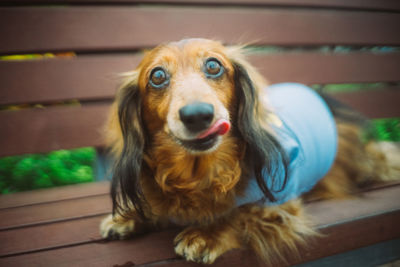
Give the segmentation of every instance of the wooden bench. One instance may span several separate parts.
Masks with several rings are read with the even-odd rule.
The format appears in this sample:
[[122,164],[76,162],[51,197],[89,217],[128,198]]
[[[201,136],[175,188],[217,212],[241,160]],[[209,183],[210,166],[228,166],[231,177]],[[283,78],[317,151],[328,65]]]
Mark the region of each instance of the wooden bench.
[[[221,40],[228,44],[252,42],[257,48],[249,60],[272,82],[298,82],[321,87],[333,83],[374,83],[374,89],[335,94],[335,97],[373,118],[393,117],[400,116],[400,48],[400,2],[387,0],[252,0],[248,1],[230,0],[141,0],[10,0],[0,2],[0,81],[0,156],[4,156],[90,146],[102,148],[101,128],[119,81],[118,74],[134,68],[141,58],[141,49],[186,37],[203,37]],[[112,209],[108,193],[109,182],[99,182],[91,184],[72,186],[0,196],[0,266],[196,266],[176,257],[173,251],[172,240],[180,229],[173,229],[141,236],[129,241],[104,242],[97,233],[100,219]],[[372,266],[396,260],[400,255],[400,184],[394,183],[367,190],[358,199],[307,203],[307,207],[316,225],[326,236],[311,241],[308,247],[301,248],[301,257],[287,256],[287,262],[276,265],[300,264],[307,262],[307,266]],[[249,250],[235,250],[223,255],[214,266],[262,266]],[[53,53],[54,58],[12,60],[5,55]]]

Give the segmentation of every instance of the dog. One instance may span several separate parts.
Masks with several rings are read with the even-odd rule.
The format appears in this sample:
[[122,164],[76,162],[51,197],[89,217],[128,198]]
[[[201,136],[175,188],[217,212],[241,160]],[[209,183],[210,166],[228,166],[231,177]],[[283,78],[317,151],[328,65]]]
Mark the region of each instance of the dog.
[[309,237],[317,234],[303,210],[302,200],[349,197],[362,186],[379,181],[392,179],[393,174],[378,142],[362,142],[361,135],[366,123],[359,115],[331,99],[319,95],[303,85],[287,84],[267,87],[267,82],[246,59],[244,47],[238,46],[225,46],[216,41],[204,39],[186,39],[161,45],[147,52],[137,68],[127,74],[126,80],[119,90],[112,108],[106,130],[107,143],[116,159],[113,174],[111,190],[114,211],[100,223],[101,236],[110,239],[125,239],[135,234],[176,225],[185,227],[174,239],[175,252],[189,261],[210,264],[228,250],[250,247],[266,262],[282,257],[284,250],[294,250]]

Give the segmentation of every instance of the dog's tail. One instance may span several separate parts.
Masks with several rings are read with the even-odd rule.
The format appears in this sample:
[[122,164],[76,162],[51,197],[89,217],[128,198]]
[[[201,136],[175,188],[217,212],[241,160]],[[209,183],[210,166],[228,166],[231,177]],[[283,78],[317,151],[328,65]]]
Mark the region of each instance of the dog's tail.
[[400,180],[400,145],[392,142],[381,142],[376,140],[377,132],[371,121],[361,114],[344,104],[325,94],[320,93],[333,113],[337,124],[338,137],[338,150],[336,159],[334,165],[324,179],[321,180],[310,193],[306,195],[306,198],[339,198],[348,197],[362,188],[369,185],[386,181]]

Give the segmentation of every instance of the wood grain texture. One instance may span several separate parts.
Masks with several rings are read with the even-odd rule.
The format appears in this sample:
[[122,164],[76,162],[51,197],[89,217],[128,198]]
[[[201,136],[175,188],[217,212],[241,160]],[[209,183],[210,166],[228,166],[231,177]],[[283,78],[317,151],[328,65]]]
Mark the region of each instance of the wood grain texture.
[[125,4],[172,4],[195,5],[229,5],[252,6],[283,6],[312,7],[335,8],[351,8],[365,10],[365,9],[378,10],[400,10],[400,5],[398,1],[394,0],[384,0],[380,1],[374,0],[350,0],[352,1],[344,0],[248,0],[244,2],[243,0],[10,0],[6,2],[11,4],[26,3],[36,4],[51,3],[63,4],[67,3],[92,4],[107,3],[114,4],[118,3]]
[[2,220],[0,220],[0,231],[42,224],[45,224],[91,216],[104,215],[111,212],[111,200],[108,194],[106,195],[93,196],[89,197],[48,203],[0,210]]
[[305,9],[263,8],[240,8],[229,7],[225,8],[205,7],[142,7],[129,6],[125,7],[111,6],[92,8],[81,6],[74,7],[10,8],[0,8],[0,35],[2,39],[0,46],[0,53],[12,53],[68,51],[100,51],[129,50],[146,47],[152,47],[161,43],[189,37],[199,37],[223,40],[228,43],[253,42],[257,44],[280,45],[331,45],[335,44],[346,45],[400,45],[400,38],[397,25],[400,25],[400,14],[396,13]]
[[1,131],[0,132],[0,148],[1,146],[0,156],[27,153],[38,153],[61,149],[70,149],[79,147],[94,146],[101,146],[103,143],[101,131],[106,119],[109,108],[109,104],[98,104],[86,106],[53,107],[42,109],[30,109],[15,111],[4,111],[0,112]]
[[109,99],[114,97],[118,86],[122,80],[121,73],[135,69],[142,57],[141,55],[122,55],[115,54],[110,56],[105,55],[87,56],[79,56],[78,58],[64,59],[33,60],[29,61],[0,61],[0,78],[5,89],[0,91],[0,104],[33,103],[45,103],[77,99],[83,101]]
[[356,220],[373,216],[392,212],[396,211],[400,211],[400,202],[397,201],[400,190],[400,183],[392,186],[380,189],[368,191],[361,194],[358,198],[342,200],[326,201],[318,201],[310,203],[306,205],[306,212],[312,216],[312,220],[314,225],[321,229],[326,228],[352,220],[356,221]]
[[[82,243],[93,242],[101,239],[99,235],[99,226],[101,221],[105,216],[105,215],[68,221],[64,221],[55,223],[34,226],[5,231],[0,231],[0,243],[5,245],[0,246],[0,257],[8,256],[22,253],[26,253],[43,250],[72,245],[76,245]],[[23,242],[21,241],[29,239],[29,242]]]
[[46,203],[71,199],[81,198],[100,195],[105,195],[109,193],[110,186],[110,182],[97,182],[95,183],[90,183],[75,185],[56,187],[49,189],[39,189],[31,191],[22,192],[4,195],[0,195],[0,209],[9,208],[14,208],[29,205],[41,204]]
[[342,93],[332,94],[332,96],[341,102],[346,104],[370,118],[383,118],[400,117],[400,88],[396,87],[373,91],[368,90],[355,92],[351,93]]
[[264,76],[268,80],[272,83],[285,82],[298,82],[306,84],[355,83],[394,82],[400,80],[400,53],[377,54],[376,53],[338,53],[334,54],[314,53],[305,53],[271,54],[264,57],[260,56],[250,56],[250,60],[259,70]]
[[[157,232],[137,237],[127,241],[99,242],[95,232],[91,227],[95,227],[95,218],[90,219],[80,218],[79,220],[75,220],[7,231],[0,233],[0,237],[7,242],[6,237],[10,243],[10,249],[5,248],[7,254],[31,250],[32,246],[28,244],[19,244],[18,231],[26,234],[25,243],[30,240],[40,248],[48,248],[48,250],[4,258],[0,258],[0,264],[6,266],[23,266],[27,264],[61,266],[77,265],[82,266],[105,266],[122,265],[129,262],[136,265],[148,263],[153,263],[159,266],[199,266],[193,263],[188,263],[176,258],[173,249],[172,240],[180,229],[173,229],[161,232]],[[360,199],[314,202],[307,205],[307,210],[312,216],[314,222],[325,236],[311,240],[306,248],[300,250],[300,258],[287,254],[287,260],[290,265],[309,261],[391,239],[400,237],[400,203],[396,201],[400,190],[400,186],[393,186],[366,192]],[[235,250],[225,254],[217,260],[214,266],[241,266],[245,263],[251,262],[253,266],[263,266],[257,259],[253,253],[247,250]],[[65,237],[71,231],[67,231],[63,234],[56,233],[47,240],[32,240],[46,231],[47,226],[50,234],[61,229],[83,231],[82,237],[75,233]],[[63,242],[74,246],[60,247]],[[273,266],[286,266],[281,262]],[[84,240],[93,241],[85,244]],[[58,248],[50,249],[51,245]]]
[[156,261],[163,260],[170,257],[175,257],[172,244],[173,237],[178,233],[175,230],[153,233],[143,236],[138,236],[135,240],[112,242],[98,242],[65,248],[51,250],[12,257],[0,258],[0,266],[22,266],[24,265],[39,266],[114,266],[123,265],[129,262],[136,264],[143,264],[152,261]]
[[[18,62],[10,61],[0,61],[0,78],[4,90],[0,90],[0,104],[9,105],[9,104],[44,103],[77,99],[84,101],[109,99],[114,97],[116,90],[122,79],[121,73],[135,69],[142,58],[142,54],[126,55],[115,54],[111,55],[81,56],[70,59],[56,59]],[[348,83],[394,82],[400,81],[400,53],[379,54],[355,52],[346,54],[342,53],[333,54],[329,53],[305,52],[303,53],[251,54],[249,59],[271,83],[288,82],[298,82],[306,84]]]
[[[251,251],[245,250],[235,250],[228,252],[220,257],[212,266],[218,267],[233,266],[251,266],[260,267],[264,266],[277,267],[290,266],[300,264],[352,250],[400,237],[400,232],[396,224],[400,222],[400,211],[379,216],[366,218],[332,226],[321,230],[325,237],[309,240],[308,246],[300,248],[299,257],[292,253],[284,255],[286,262],[276,261],[270,265],[262,263]],[[204,266],[196,263],[189,263],[181,259],[176,258],[172,260],[169,259],[156,262],[152,262],[153,266],[172,267],[189,266]]]

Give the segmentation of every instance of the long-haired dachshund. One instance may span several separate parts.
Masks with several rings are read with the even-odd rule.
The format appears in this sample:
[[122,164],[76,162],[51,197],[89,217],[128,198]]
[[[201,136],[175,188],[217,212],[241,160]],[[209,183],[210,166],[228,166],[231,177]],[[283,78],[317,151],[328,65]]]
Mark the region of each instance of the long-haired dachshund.
[[266,83],[259,73],[245,60],[242,47],[225,47],[219,42],[202,39],[187,39],[159,46],[145,54],[144,58],[135,71],[131,72],[117,95],[107,128],[108,142],[116,157],[112,183],[113,214],[103,220],[100,227],[102,236],[108,238],[126,238],[132,234],[173,225],[186,226],[175,239],[175,252],[188,260],[204,263],[213,263],[222,253],[235,248],[251,247],[265,261],[281,256],[284,249],[293,249],[307,237],[315,233],[303,212],[301,198],[316,198],[346,197],[360,186],[374,181],[390,179],[391,171],[378,143],[365,143],[361,141],[362,120],[355,114],[331,100],[325,102],[323,97],[306,87],[298,84],[282,84],[266,88]]

